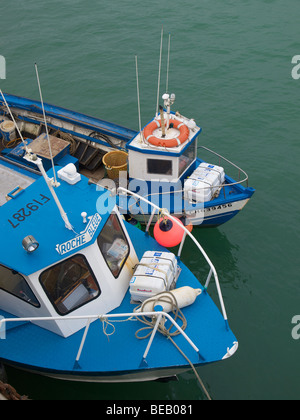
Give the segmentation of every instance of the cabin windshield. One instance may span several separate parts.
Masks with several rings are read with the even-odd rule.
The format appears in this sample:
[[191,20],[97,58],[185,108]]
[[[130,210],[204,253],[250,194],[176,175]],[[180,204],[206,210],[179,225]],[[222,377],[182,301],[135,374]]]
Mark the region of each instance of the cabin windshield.
[[40,276],[40,282],[50,300],[59,314],[64,315],[69,313],[79,307],[96,298],[100,295],[101,291],[94,275],[84,255],[76,254],[76,255],[44,271]]
[[37,299],[27,283],[23,276],[17,272],[6,267],[0,265],[0,288],[9,293],[23,300],[36,307],[39,307],[40,305]]
[[108,266],[115,278],[119,276],[123,266],[124,265],[129,254],[129,244],[121,226],[120,222],[116,214],[111,214],[97,239],[98,245]]
[[187,148],[181,156],[180,154],[179,161],[179,176],[188,168],[195,159],[196,157],[196,142],[194,142],[189,146]]

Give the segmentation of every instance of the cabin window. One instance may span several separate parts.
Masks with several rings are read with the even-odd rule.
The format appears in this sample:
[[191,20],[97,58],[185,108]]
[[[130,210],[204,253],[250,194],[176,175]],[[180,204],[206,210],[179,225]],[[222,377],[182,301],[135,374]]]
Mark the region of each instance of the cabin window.
[[44,271],[40,276],[40,281],[48,297],[59,314],[63,315],[67,314],[99,296],[101,292],[95,277],[85,257],[80,254],[78,254]]
[[171,160],[159,159],[147,159],[147,170],[148,174],[168,175],[172,175],[172,162]]
[[179,177],[187,168],[187,167],[191,165],[191,163],[195,160],[196,156],[196,143],[192,143],[191,145],[187,147],[187,148],[179,158]]
[[111,214],[97,239],[98,245],[102,253],[105,260],[113,275],[117,278],[119,275],[123,266],[124,265],[129,254],[129,244],[121,226],[120,222],[116,214]]
[[17,272],[6,267],[0,265],[0,288],[9,293],[19,298],[36,307],[39,307],[40,305],[37,299],[31,289],[22,275]]

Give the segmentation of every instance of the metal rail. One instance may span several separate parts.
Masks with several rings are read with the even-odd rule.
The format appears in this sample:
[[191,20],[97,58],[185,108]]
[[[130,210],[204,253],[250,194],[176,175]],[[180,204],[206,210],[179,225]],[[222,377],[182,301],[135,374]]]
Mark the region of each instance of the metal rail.
[[225,184],[229,186],[240,184],[244,182],[246,182],[248,188],[248,180],[249,178],[246,172],[238,166],[232,162],[228,159],[224,157],[216,152],[204,146],[198,146],[197,149],[202,148],[224,160],[231,165],[238,169],[239,173],[239,178],[240,176],[240,172],[242,172],[244,174],[245,178],[236,182],[228,184]]
[[185,339],[189,344],[199,355],[203,360],[198,348],[173,318],[167,313],[163,311],[157,311],[153,312],[134,312],[130,313],[108,314],[91,315],[55,317],[35,317],[13,318],[4,318],[0,319],[0,331],[3,331],[6,323],[9,322],[27,322],[50,321],[54,321],[87,320],[87,321],[79,347],[76,357],[75,362],[79,362],[89,329],[91,322],[98,319],[102,321],[110,319],[121,318],[126,318],[129,320],[140,317],[152,317],[156,318],[156,322],[144,353],[141,362],[145,362],[150,349],[159,324],[163,316],[167,318]]
[[[212,186],[198,187],[192,188],[196,193],[207,190],[207,189],[211,190],[215,190],[213,197],[218,196],[223,188],[224,198],[226,198],[225,186],[228,187],[239,185],[246,182],[247,188],[249,187],[249,179],[248,175],[244,170],[234,163],[228,159],[214,151],[204,146],[198,146],[198,149],[202,148],[215,155],[219,157],[219,160],[222,159],[234,167],[239,171],[239,181],[230,182]],[[159,196],[169,194],[174,194],[184,193],[185,191],[182,187],[182,189],[175,191],[169,191],[153,193],[148,194],[143,197],[148,198],[159,195]],[[243,179],[240,179],[240,175],[242,172],[244,176]],[[184,178],[183,182],[186,180]]]
[[[129,194],[143,201],[152,207],[160,212],[164,211],[164,214],[179,226],[185,233],[184,238],[187,235],[191,238],[202,254],[210,267],[210,271],[208,277],[210,278],[213,273],[217,290],[222,311],[226,326],[228,328],[227,314],[224,303],[219,281],[217,273],[215,268],[208,256],[200,244],[187,228],[176,218],[170,215],[167,209],[162,209],[157,206],[153,203],[133,192],[122,187],[119,187],[118,190],[126,194]],[[154,210],[151,215],[154,216]],[[207,281],[207,286],[209,283]]]

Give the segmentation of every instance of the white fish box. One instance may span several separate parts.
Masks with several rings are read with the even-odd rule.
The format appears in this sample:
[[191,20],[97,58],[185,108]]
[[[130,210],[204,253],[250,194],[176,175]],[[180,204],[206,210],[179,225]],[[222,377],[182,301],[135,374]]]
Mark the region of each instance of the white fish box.
[[225,180],[225,175],[224,168],[214,165],[207,163],[201,163],[198,167],[185,182],[184,187],[184,198],[190,201],[203,202],[210,201],[212,198],[220,189]]
[[146,251],[144,254],[134,273],[133,277],[130,281],[130,293],[133,301],[141,302],[162,292],[170,290],[170,288],[174,287],[177,279],[177,259],[173,253],[165,252]]

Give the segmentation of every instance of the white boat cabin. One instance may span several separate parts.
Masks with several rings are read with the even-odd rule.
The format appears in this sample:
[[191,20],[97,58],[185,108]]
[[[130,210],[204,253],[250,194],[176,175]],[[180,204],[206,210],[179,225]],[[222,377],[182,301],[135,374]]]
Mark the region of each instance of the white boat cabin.
[[167,111],[162,111],[148,124],[127,144],[129,168],[129,178],[150,181],[171,181],[176,183],[183,175],[196,159],[197,153],[197,136],[201,133],[201,128],[197,126],[194,120],[184,117],[178,113],[171,113],[169,109],[169,96],[164,94],[165,104]]
[[[3,239],[0,244],[0,293],[1,309],[18,317],[59,317],[108,313],[120,305],[128,289],[134,266],[138,260],[129,236],[112,197],[107,198],[107,208],[100,208],[98,198],[106,192],[97,192],[94,185],[90,185],[87,178],[83,177],[74,186],[60,179],[61,184],[55,191],[74,229],[69,231],[64,225],[55,202],[48,189],[45,180],[41,177],[26,188],[19,191],[0,207],[0,222]],[[38,321],[34,323],[66,338],[86,325],[86,320],[54,321]],[[5,182],[4,177],[1,181],[1,193],[5,191]],[[8,182],[6,194],[10,193],[10,186]],[[10,168],[8,176],[14,170]]]

